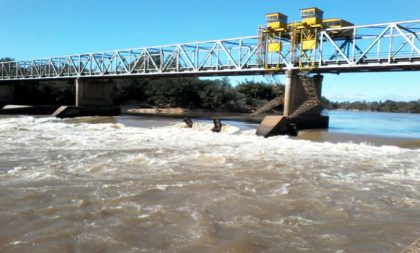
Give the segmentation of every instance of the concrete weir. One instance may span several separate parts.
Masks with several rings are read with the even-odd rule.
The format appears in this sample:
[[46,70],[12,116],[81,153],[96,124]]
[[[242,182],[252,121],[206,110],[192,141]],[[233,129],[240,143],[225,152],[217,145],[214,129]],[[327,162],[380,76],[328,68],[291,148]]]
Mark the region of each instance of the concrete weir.
[[286,82],[284,104],[284,111],[282,116],[266,116],[261,123],[257,130],[257,135],[268,137],[288,133],[289,125],[290,123],[296,124],[298,129],[313,129],[328,128],[329,122],[329,116],[321,116],[321,111],[322,109],[320,103],[323,75],[307,76],[303,76],[299,75],[298,71],[286,71]]

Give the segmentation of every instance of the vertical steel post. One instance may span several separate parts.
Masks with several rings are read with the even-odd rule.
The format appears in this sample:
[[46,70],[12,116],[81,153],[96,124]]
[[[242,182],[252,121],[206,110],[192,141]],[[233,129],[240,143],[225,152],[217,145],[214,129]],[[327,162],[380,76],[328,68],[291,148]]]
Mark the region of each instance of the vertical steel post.
[[355,63],[355,58],[356,44],[357,28],[354,28],[353,33],[352,49],[352,58],[351,56],[352,60],[351,58],[352,63]]
[[388,59],[388,63],[391,63],[392,54],[393,42],[393,37],[394,25],[392,25],[390,29],[390,39],[389,46]]

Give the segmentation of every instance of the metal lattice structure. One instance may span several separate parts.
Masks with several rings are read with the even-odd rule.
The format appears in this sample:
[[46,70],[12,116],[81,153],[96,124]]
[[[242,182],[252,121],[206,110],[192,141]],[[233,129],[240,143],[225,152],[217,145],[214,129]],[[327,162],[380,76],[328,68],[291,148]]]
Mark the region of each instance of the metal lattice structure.
[[[73,55],[24,61],[4,62],[0,63],[0,81],[13,80],[52,79],[95,77],[161,76],[217,76],[256,74],[281,73],[287,70],[299,70],[300,54],[299,47],[293,46],[289,38],[282,38],[283,47],[280,52],[266,52],[266,42],[259,36],[238,38],[162,46]],[[397,22],[326,29],[321,29],[318,33],[318,46],[312,55],[315,66],[312,72],[325,73],[387,71],[420,70],[420,20]],[[335,36],[338,32],[348,36]]]

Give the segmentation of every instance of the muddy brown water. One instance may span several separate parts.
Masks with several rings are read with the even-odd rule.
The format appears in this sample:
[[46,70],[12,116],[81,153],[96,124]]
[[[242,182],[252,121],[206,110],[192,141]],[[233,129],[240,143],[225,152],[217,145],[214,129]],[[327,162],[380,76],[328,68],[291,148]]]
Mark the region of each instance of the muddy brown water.
[[266,139],[255,136],[255,131],[250,127],[225,126],[220,134],[211,133],[211,125],[200,123],[190,130],[170,119],[159,120],[153,119],[140,121],[132,118],[91,118],[64,120],[43,117],[9,116],[0,118],[0,252],[252,252],[330,252],[334,253],[355,252],[399,252],[420,236],[420,149],[370,145],[365,143],[317,142],[289,138],[284,136]]

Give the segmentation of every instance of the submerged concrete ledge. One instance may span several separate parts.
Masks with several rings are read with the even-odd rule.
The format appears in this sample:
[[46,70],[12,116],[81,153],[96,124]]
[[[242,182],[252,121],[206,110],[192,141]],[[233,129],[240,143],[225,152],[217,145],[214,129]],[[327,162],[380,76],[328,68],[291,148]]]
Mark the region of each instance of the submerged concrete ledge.
[[120,107],[112,106],[84,106],[86,107],[80,106],[61,106],[50,115],[52,116],[62,118],[82,117],[91,116],[117,116],[121,114],[121,111]]
[[0,108],[0,115],[50,115],[55,117],[64,118],[78,117],[89,116],[117,116],[121,114],[121,110],[120,107],[112,106],[86,106],[82,107],[72,106],[45,105],[6,105],[1,107]]
[[327,129],[329,126],[329,116],[302,116],[294,118],[289,118],[285,116],[266,116],[261,123],[257,130],[257,135],[267,137],[278,135],[282,135],[289,134],[290,130],[292,130],[290,126],[294,124],[298,130],[315,129]]
[[6,105],[0,108],[0,115],[20,115],[50,115],[60,107],[57,105],[35,105],[37,106],[29,105]]

